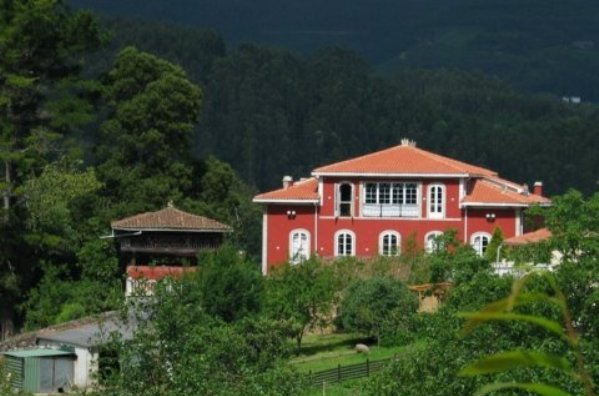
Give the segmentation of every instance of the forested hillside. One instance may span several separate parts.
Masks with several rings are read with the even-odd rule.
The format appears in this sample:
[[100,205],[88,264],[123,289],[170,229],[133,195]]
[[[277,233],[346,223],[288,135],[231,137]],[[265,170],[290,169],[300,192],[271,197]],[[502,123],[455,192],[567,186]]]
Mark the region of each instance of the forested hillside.
[[128,0],[71,0],[74,5],[89,8],[113,16],[159,21],[202,28],[207,27],[217,29],[234,47],[242,42],[253,42],[309,53],[325,46],[340,46],[353,50],[370,61],[377,69],[392,73],[400,69],[416,67],[439,68],[453,68],[466,71],[478,71],[497,76],[526,91],[548,93],[560,96],[580,96],[585,101],[599,101],[599,78],[595,72],[599,64],[599,4],[592,0],[555,1],[541,0],[457,0],[453,1],[425,0],[371,0],[287,1],[261,0],[247,2],[228,0],[210,2],[203,0],[179,0],[175,4],[159,0],[138,1]]
[[309,56],[247,43],[227,50],[223,39],[212,31],[119,20],[107,23],[114,33],[111,47],[92,58],[89,74],[97,74],[109,66],[117,50],[126,45],[132,45],[180,64],[191,78],[203,87],[205,103],[200,120],[194,131],[195,152],[200,158],[212,154],[232,164],[246,182],[262,190],[278,186],[282,175],[305,176],[316,166],[397,144],[402,137],[414,138],[421,147],[497,170],[506,177],[522,182],[545,181],[549,194],[562,192],[572,187],[591,193],[596,185],[599,162],[594,154],[599,149],[598,108],[592,105],[563,104],[558,97],[524,95],[498,79],[479,74],[442,70],[406,69],[387,78],[376,74],[366,60],[352,52],[336,48],[322,49]]

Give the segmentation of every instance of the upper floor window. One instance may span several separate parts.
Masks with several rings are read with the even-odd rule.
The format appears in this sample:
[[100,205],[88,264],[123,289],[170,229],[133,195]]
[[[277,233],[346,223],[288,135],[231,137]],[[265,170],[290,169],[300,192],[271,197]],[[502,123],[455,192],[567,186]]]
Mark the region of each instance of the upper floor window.
[[445,186],[442,184],[431,184],[428,189],[428,214],[430,218],[443,218],[445,214]]
[[385,231],[380,234],[379,241],[379,254],[383,256],[396,256],[400,254],[401,241],[399,233],[395,231]]
[[310,233],[303,229],[299,229],[291,231],[290,236],[289,261],[293,264],[300,263],[309,259],[310,253]]
[[426,234],[424,244],[426,253],[431,253],[438,252],[443,246],[443,242],[442,244],[441,238],[443,234],[441,231],[432,231]]
[[483,232],[479,232],[472,235],[471,240],[471,245],[476,252],[479,256],[483,256],[491,240],[491,235]]
[[355,256],[355,237],[354,233],[348,230],[340,230],[335,235],[335,256]]
[[418,217],[420,213],[419,206],[419,184],[411,182],[401,183],[379,182],[371,182],[364,185],[364,202],[362,212],[364,216],[375,217]]
[[353,188],[351,184],[347,183],[343,183],[338,186],[337,203],[337,212],[338,216],[344,217],[348,217],[352,216],[352,204]]

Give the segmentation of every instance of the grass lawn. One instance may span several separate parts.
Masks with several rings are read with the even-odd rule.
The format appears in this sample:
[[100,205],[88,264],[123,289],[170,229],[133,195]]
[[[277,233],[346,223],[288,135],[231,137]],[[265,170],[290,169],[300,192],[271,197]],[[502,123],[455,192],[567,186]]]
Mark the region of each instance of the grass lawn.
[[350,380],[340,383],[327,384],[323,387],[316,387],[309,389],[306,393],[306,395],[315,396],[320,396],[324,395],[329,396],[355,396],[362,395],[362,387],[367,378],[362,379]]
[[[316,372],[337,367],[340,363],[343,366],[358,363],[362,363],[369,359],[372,361],[386,358],[401,354],[418,347],[421,343],[416,343],[405,346],[391,347],[378,347],[367,340],[355,334],[334,333],[322,335],[316,334],[311,334],[306,336],[302,344],[300,355],[292,358],[290,362],[301,372]],[[366,343],[370,348],[370,354],[358,354],[354,349],[355,343]]]

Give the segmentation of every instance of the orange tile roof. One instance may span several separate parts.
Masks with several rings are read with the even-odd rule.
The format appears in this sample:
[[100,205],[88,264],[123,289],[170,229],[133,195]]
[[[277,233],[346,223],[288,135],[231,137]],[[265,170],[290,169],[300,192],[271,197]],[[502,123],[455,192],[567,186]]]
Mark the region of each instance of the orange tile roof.
[[158,211],[141,213],[136,215],[112,222],[111,227],[116,230],[160,230],[191,231],[203,231],[226,232],[232,230],[229,226],[212,219],[182,211],[169,205],[169,206]]
[[[470,191],[462,201],[463,204],[470,204],[471,206],[475,204],[495,204],[510,205],[527,206],[533,204],[549,204],[551,201],[547,198],[530,193],[524,194],[515,190],[516,184],[511,182],[503,183],[499,182],[503,179],[493,178],[491,180],[483,179],[478,179],[474,180]],[[521,191],[525,190],[521,185]]]
[[266,202],[289,201],[306,201],[306,203],[311,203],[319,200],[318,189],[318,182],[316,178],[309,178],[305,180],[296,182],[287,188],[283,188],[258,195],[254,198],[254,202]]
[[548,239],[553,235],[547,228],[543,228],[538,230],[521,235],[506,239],[503,244],[510,246],[514,246],[540,242]]
[[452,159],[420,149],[410,144],[403,144],[386,149],[344,161],[320,167],[313,171],[313,175],[328,174],[372,174],[379,175],[390,174],[394,175],[401,174],[415,175],[422,174],[451,174],[485,175],[492,176],[497,174],[493,171]]
[[129,277],[133,279],[139,279],[141,278],[149,280],[160,280],[168,276],[175,278],[180,278],[184,273],[196,271],[196,267],[167,266],[166,266],[128,266],[126,270]]

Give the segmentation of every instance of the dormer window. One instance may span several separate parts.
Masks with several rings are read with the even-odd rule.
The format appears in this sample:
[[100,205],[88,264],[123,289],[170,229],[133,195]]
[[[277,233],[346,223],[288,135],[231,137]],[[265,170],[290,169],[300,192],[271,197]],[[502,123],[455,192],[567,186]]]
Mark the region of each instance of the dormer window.
[[347,183],[343,183],[338,186],[337,214],[341,217],[352,217],[352,204],[353,188],[351,184]]

